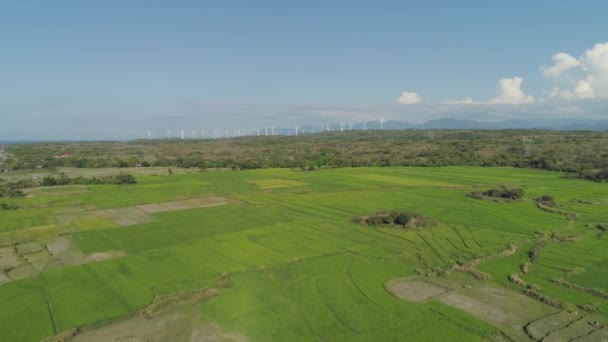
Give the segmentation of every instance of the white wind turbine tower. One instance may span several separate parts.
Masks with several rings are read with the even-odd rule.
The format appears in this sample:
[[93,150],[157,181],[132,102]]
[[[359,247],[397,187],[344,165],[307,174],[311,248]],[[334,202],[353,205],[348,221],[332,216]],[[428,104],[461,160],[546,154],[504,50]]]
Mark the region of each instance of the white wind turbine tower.
[[201,139],[203,139],[204,141],[205,137],[205,130],[203,130],[205,129],[201,130]]
[[340,122],[340,132],[343,132],[344,130],[344,123],[342,122]]
[[366,130],[366,121],[363,121],[363,130]]
[[295,129],[295,136],[298,136],[299,134],[299,127],[296,126]]
[[274,136],[275,134],[275,130],[274,126],[271,126],[271,135]]
[[147,132],[148,141],[149,140],[151,140],[151,133],[149,129]]
[[171,137],[171,131],[168,131],[167,134],[167,139],[169,140]]
[[192,139],[195,140],[196,138],[196,132],[194,129],[192,132]]
[[180,132],[181,140],[184,140],[184,132],[182,129]]
[[380,124],[380,129],[383,130],[383,127],[385,120],[382,116],[379,120]]

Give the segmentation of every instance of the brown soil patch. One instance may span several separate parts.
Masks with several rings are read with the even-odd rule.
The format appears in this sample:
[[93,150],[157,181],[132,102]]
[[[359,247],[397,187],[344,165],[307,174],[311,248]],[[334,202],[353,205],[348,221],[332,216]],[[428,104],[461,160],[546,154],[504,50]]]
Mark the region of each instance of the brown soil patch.
[[4,274],[5,273],[0,270],[0,285],[3,285],[1,284],[9,282],[11,281],[9,277]]
[[[606,317],[599,314],[584,315],[586,316],[581,315],[570,325],[565,329],[559,329],[552,332],[542,339],[545,342],[572,341],[578,338],[578,337],[591,335],[596,331],[607,324],[608,320]],[[604,341],[608,339],[608,335],[604,336]],[[598,326],[595,325],[596,322]]]
[[111,259],[121,257],[126,255],[127,254],[123,251],[117,250],[111,250],[113,251],[99,252],[93,253],[88,255],[86,259],[90,262],[97,262]]
[[35,269],[32,265],[28,264],[25,264],[18,267],[14,268],[9,271],[8,272],[7,276],[13,281],[18,280],[29,278],[39,274],[39,271]]
[[109,209],[99,210],[93,211],[93,215],[99,217],[104,218],[110,221],[119,226],[125,226],[137,224],[153,222],[155,218],[143,211],[133,207],[127,207],[129,208]]
[[22,255],[26,254],[35,253],[39,252],[44,250],[44,249],[43,245],[37,242],[27,242],[29,243],[18,244],[16,247],[17,252]]
[[76,194],[80,194],[88,192],[90,190],[84,186],[77,186],[66,186],[44,187],[39,187],[24,189],[24,192],[28,198],[43,196],[64,196]]
[[556,313],[556,310],[529,297],[502,287],[494,286],[488,286],[480,281],[475,287],[468,283],[461,283],[455,280],[451,280],[436,278],[429,279],[416,277],[408,277],[394,280],[387,282],[387,289],[399,298],[411,301],[422,301],[432,299],[466,312],[494,325],[512,340],[521,341],[532,340],[524,328],[531,322]]
[[[5,247],[0,247],[0,284],[8,282],[32,277],[46,270],[68,266],[73,266],[103,261],[125,256],[126,252],[119,250],[115,250],[93,253],[88,255],[79,250],[68,238],[61,236],[49,243],[38,252],[25,254],[21,256],[14,252],[13,248],[9,246]],[[31,250],[28,246],[25,250]]]
[[227,204],[226,199],[222,197],[210,196],[211,197],[198,198],[176,201],[165,202],[153,204],[146,204],[137,206],[135,207],[147,213],[154,213],[200,208],[219,206]]
[[58,237],[58,238],[54,240],[46,245],[48,251],[54,256],[56,256],[64,252],[68,249],[70,245],[70,241],[65,237]]
[[558,313],[544,318],[536,321],[527,326],[526,330],[530,336],[537,340],[541,340],[550,333],[560,329],[575,321],[581,317],[564,311]]
[[29,263],[38,271],[43,271],[46,267],[49,262],[53,260],[52,259],[51,255],[46,251],[44,250],[39,252],[23,255],[24,259]]
[[8,246],[6,247],[0,247],[0,271],[7,269],[14,268],[19,266],[24,263],[19,259],[12,246]]
[[144,317],[150,318],[162,311],[175,306],[178,304],[186,302],[194,303],[202,301],[210,298],[219,295],[220,291],[216,289],[208,289],[206,288],[197,290],[156,297],[152,303],[147,307],[141,310],[139,314]]
[[244,336],[223,331],[219,325],[208,321],[201,317],[195,305],[183,304],[172,308],[157,315],[146,317],[137,315],[125,320],[90,330],[84,329],[69,341],[119,341],[140,342],[180,341],[233,342],[245,342],[249,340]]
[[446,290],[440,287],[421,280],[409,278],[402,278],[400,279],[391,280],[385,285],[389,292],[402,299],[418,302],[447,293]]
[[581,339],[576,339],[577,342],[591,342],[604,341],[608,341],[608,328],[604,327],[605,328],[599,329],[588,335],[580,338]]
[[450,306],[455,307],[491,322],[493,323],[502,324],[506,323],[507,319],[509,318],[507,313],[501,309],[496,305],[491,305],[469,296],[457,293],[452,293],[440,299],[440,301]]

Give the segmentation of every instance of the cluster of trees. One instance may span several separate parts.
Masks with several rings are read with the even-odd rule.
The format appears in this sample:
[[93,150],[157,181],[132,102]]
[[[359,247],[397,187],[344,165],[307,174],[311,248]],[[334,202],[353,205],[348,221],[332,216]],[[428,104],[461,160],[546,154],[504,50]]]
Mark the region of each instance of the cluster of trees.
[[587,170],[580,172],[577,174],[577,178],[585,179],[597,182],[608,182],[608,168],[604,168],[606,169],[596,170]]
[[5,197],[24,197],[25,193],[20,189],[22,189],[34,186],[35,182],[28,180],[23,180],[15,182],[6,182],[3,180],[0,184],[0,198]]
[[[325,167],[402,166],[508,166],[580,173],[583,179],[608,180],[608,172],[592,172],[588,170],[608,170],[608,132],[564,132],[529,130],[439,130],[430,135],[424,130],[385,131],[371,130],[340,133],[336,132],[299,136],[277,136],[245,137],[229,139],[178,141],[135,141],[123,143],[109,142],[24,144],[7,146],[12,157],[4,162],[4,168],[11,170],[40,168],[49,169],[60,167],[145,167],[154,166],[191,168],[252,169],[277,167],[307,169]],[[70,157],[60,157],[68,152]]]
[[41,186],[50,186],[73,185],[79,184],[83,185],[104,184],[114,184],[119,185],[134,184],[138,182],[133,175],[125,173],[120,173],[115,175],[100,177],[93,177],[89,178],[85,177],[80,177],[70,178],[64,173],[60,173],[58,177],[52,176],[48,176],[39,180],[29,179],[12,182],[8,182],[0,183],[0,197],[24,197],[25,193],[21,190],[23,189]]
[[353,217],[353,223],[365,223],[370,226],[395,226],[415,228],[422,228],[430,226],[432,222],[429,218],[422,216],[408,210],[393,210],[389,211],[379,211],[374,214],[364,218],[365,217],[357,216]]
[[492,189],[481,192],[471,192],[469,195],[470,197],[478,199],[489,198],[511,200],[515,200],[519,199],[523,197],[525,193],[523,189],[515,187],[511,187],[502,185],[500,189]]
[[58,177],[51,176],[43,177],[39,184],[41,186],[50,186],[73,185],[83,185],[106,184],[115,184],[119,185],[128,184],[133,184],[138,183],[133,175],[125,173],[120,173],[116,175],[107,176],[101,177],[89,177],[91,178],[81,176],[73,178],[68,177],[65,173],[60,173]]

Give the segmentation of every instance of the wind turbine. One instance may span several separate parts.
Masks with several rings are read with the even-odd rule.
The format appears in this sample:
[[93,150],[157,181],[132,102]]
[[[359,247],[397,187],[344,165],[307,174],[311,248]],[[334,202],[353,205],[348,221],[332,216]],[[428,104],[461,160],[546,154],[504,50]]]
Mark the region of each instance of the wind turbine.
[[180,132],[181,140],[184,140],[184,133],[183,128]]
[[366,130],[366,121],[363,121],[363,130]]
[[382,116],[379,120],[380,124],[380,129],[383,130],[383,125],[385,121],[385,120]]
[[151,133],[149,129],[147,132],[148,141],[149,140],[151,140]]
[[171,131],[168,131],[167,134],[167,139],[169,140],[171,137]]

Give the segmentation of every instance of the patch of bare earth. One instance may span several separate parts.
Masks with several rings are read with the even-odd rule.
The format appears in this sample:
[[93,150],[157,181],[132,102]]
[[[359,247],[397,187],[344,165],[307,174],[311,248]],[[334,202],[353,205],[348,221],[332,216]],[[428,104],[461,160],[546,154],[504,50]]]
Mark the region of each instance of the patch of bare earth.
[[23,262],[19,259],[12,246],[8,246],[4,247],[0,247],[0,270],[8,269],[20,266]]
[[66,221],[71,222],[93,216],[105,219],[119,226],[126,226],[145,223],[149,223],[155,221],[153,214],[157,213],[218,206],[224,205],[228,203],[226,199],[222,197],[212,196],[207,197],[193,198],[184,200],[155,203],[122,208],[94,210],[93,211],[71,212],[62,213],[60,221],[64,222]]
[[44,246],[38,243],[30,243],[18,245],[15,249],[12,246],[0,247],[0,284],[6,283],[12,281],[29,278],[37,275],[41,272],[51,269],[86,264],[108,260],[125,256],[126,252],[119,250],[114,250],[85,254],[72,243],[69,239],[64,236],[59,236]]
[[[584,315],[586,314],[575,315],[574,320],[565,326],[560,327],[550,332],[543,338],[542,337],[543,342],[547,342],[570,341],[574,340],[579,341],[578,339],[584,337],[592,335],[596,331],[601,330],[608,322],[608,318],[602,315],[594,313],[595,314]],[[608,334],[606,334],[603,339],[598,339],[604,341],[608,341]]]
[[227,200],[223,197],[211,196],[210,197],[198,198],[176,201],[165,202],[153,204],[146,204],[137,206],[135,207],[147,213],[157,213],[162,212],[184,210],[189,209],[211,207],[215,206],[219,206],[227,204]]
[[86,193],[90,190],[84,186],[58,186],[56,187],[39,187],[24,189],[24,192],[28,198],[34,197],[45,196],[63,196]]
[[246,337],[231,333],[224,332],[219,325],[204,320],[193,310],[181,310],[177,308],[161,315],[150,318],[140,317],[137,316],[129,319],[93,330],[84,331],[71,338],[70,341],[103,341],[140,342],[188,341],[191,342],[244,342],[249,340]]
[[399,279],[391,280],[386,283],[386,287],[389,292],[402,299],[418,302],[426,300],[443,294],[447,292],[446,290],[440,287],[418,279],[406,278],[401,278]]
[[[466,286],[438,278],[432,280],[416,277],[408,277],[394,280],[387,282],[387,289],[396,296],[403,299],[416,302],[428,300],[435,300],[473,315],[499,328],[505,336],[518,341],[525,341],[534,339],[523,329],[531,322],[556,313],[556,310],[529,297],[499,286],[489,286],[479,283],[476,288],[470,285]],[[442,281],[446,283],[445,287],[441,285]]]
[[98,252],[92,253],[87,256],[86,260],[90,262],[96,262],[113,259],[116,258],[125,256],[127,254],[123,251],[119,250],[111,250],[113,251]]
[[604,327],[593,332],[580,338],[576,339],[577,342],[587,342],[608,341],[608,327]]
[[79,332],[67,331],[70,341],[170,341],[180,341],[237,342],[244,342],[249,340],[244,336],[223,331],[219,325],[202,318],[197,308],[196,303],[210,298],[219,294],[221,290],[213,289],[201,289],[156,297],[150,305],[128,319],[100,327],[89,329],[83,329]]
[[145,212],[134,207],[128,207],[126,208],[96,210],[91,213],[95,216],[103,218],[108,220],[119,226],[125,226],[152,222],[154,221],[154,217]]

